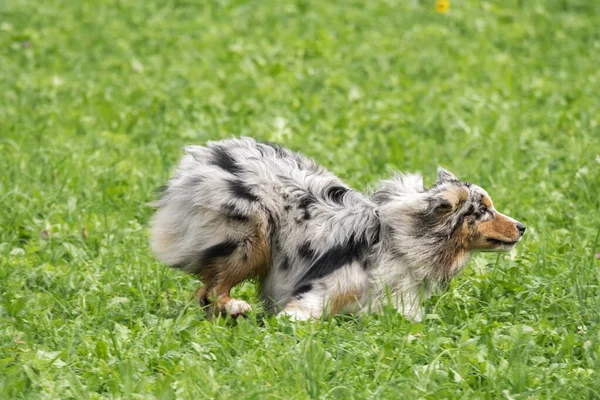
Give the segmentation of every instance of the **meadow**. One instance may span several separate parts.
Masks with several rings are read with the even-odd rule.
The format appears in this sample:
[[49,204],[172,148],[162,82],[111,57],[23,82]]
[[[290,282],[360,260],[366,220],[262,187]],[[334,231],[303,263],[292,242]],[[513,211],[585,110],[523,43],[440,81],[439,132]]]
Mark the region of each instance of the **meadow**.
[[[446,13],[437,12],[434,0],[265,1],[121,0],[60,1],[3,0],[0,4],[0,399],[200,398],[205,399],[325,399],[458,398],[491,399],[600,398],[600,166],[600,2],[592,0],[452,1]],[[409,323],[393,310],[361,317],[341,316],[322,321],[296,322],[261,315],[252,282],[233,291],[258,309],[249,319],[208,321],[191,296],[201,282],[156,262],[146,243],[155,190],[166,181],[184,145],[241,135],[277,142],[313,157],[354,187],[367,190],[392,169],[423,172],[427,184],[433,183],[438,164],[487,189],[499,210],[527,224],[528,232],[512,254],[478,254],[447,290],[428,301],[423,323]]]

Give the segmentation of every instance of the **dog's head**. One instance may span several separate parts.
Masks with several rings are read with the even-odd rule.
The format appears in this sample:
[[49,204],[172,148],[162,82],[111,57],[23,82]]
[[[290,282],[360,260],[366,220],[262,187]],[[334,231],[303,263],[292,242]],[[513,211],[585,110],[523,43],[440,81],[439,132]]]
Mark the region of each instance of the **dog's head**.
[[423,219],[428,223],[424,224],[435,233],[445,235],[453,242],[470,252],[479,251],[504,251],[511,250],[522,237],[526,229],[523,224],[497,211],[494,206],[492,200],[486,191],[478,186],[459,181],[454,175],[440,167],[438,173],[438,179],[434,186],[427,191],[426,204],[422,212]]
[[525,232],[525,225],[497,211],[488,193],[480,187],[469,183],[459,181],[453,174],[443,168],[439,168],[437,181],[429,190],[424,187],[421,176],[416,174],[400,175],[394,179],[383,182],[383,187],[371,197],[379,207],[382,223],[390,229],[392,241],[398,241],[397,246],[418,246],[422,253],[425,248],[438,248],[440,252],[459,250],[463,252],[490,251],[506,251],[512,249]]
[[384,181],[381,189],[374,193],[372,199],[378,207],[382,229],[382,251],[389,257],[403,260],[413,267],[415,272],[433,281],[446,282],[463,268],[470,253],[482,251],[507,251],[512,249],[521,238],[525,231],[525,225],[496,211],[490,197],[484,189],[475,185],[460,181],[452,174],[440,167],[437,182],[427,190],[424,186],[421,176],[416,174],[399,175],[394,179]]

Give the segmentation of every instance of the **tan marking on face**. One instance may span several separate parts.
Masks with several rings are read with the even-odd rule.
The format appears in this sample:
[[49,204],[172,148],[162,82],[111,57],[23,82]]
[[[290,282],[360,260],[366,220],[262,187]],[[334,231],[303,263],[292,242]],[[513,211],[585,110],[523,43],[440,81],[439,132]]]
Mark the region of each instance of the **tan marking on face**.
[[486,236],[486,237],[509,242],[518,240],[521,237],[514,221],[499,213],[495,213],[495,218],[481,223],[479,227],[479,232]]
[[493,204],[491,198],[488,196],[484,195],[483,197],[482,195],[482,201],[483,205],[489,209],[490,208],[492,208]]
[[467,201],[469,194],[469,190],[463,187],[462,189],[461,187],[461,191],[460,200],[463,201]]
[[452,208],[456,208],[460,203],[466,201],[468,197],[468,192],[466,188],[462,187],[452,187],[445,190],[440,193],[440,196],[446,200],[451,204]]
[[455,241],[456,239],[458,245],[463,248],[468,248],[468,244],[472,237],[473,233],[468,224],[466,220],[465,220],[455,235]]
[[513,220],[495,211],[494,218],[476,224],[473,228],[470,242],[468,246],[469,250],[480,250],[493,249],[499,246],[487,239],[492,239],[507,242],[515,242],[520,238],[520,234]]
[[470,241],[472,237],[472,232],[467,222],[464,221],[459,229],[453,236],[454,245],[448,246],[448,250],[441,255],[441,263],[444,269],[444,276],[451,277],[455,275],[458,270],[460,270],[468,259],[468,250]]

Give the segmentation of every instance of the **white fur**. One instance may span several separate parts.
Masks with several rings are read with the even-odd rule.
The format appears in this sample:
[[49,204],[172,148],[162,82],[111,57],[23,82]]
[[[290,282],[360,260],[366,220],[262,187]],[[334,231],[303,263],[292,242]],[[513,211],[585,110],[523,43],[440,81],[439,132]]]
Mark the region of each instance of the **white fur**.
[[247,314],[247,313],[252,312],[252,308],[249,304],[242,300],[236,299],[230,299],[225,305],[225,309],[228,314],[234,317]]

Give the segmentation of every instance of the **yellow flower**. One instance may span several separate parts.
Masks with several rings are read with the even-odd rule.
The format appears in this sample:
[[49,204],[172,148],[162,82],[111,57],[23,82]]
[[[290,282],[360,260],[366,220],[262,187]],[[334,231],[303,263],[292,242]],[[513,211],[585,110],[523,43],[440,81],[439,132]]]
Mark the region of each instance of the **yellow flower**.
[[436,0],[435,9],[438,13],[444,14],[448,12],[450,7],[450,1],[448,0]]

